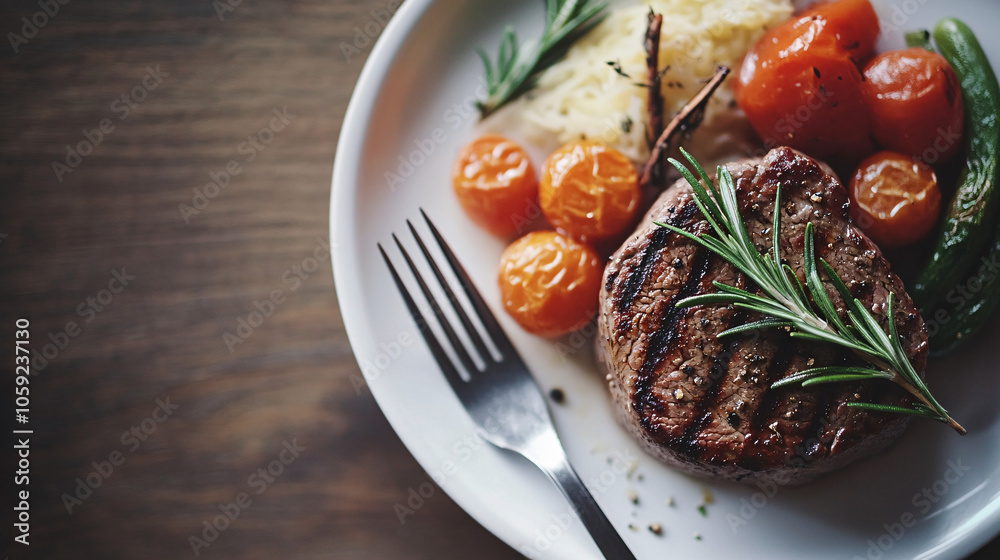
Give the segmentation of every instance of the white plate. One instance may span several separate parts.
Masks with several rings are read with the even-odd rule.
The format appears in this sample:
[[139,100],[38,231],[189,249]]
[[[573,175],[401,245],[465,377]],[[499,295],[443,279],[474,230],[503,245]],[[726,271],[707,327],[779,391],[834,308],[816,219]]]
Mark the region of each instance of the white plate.
[[[475,440],[474,429],[417,332],[376,251],[376,242],[391,243],[390,232],[405,233],[405,219],[417,221],[420,206],[429,212],[493,308],[499,310],[495,268],[503,243],[469,223],[452,193],[448,174],[459,146],[471,140],[477,116],[472,105],[483,72],[474,48],[497,46],[504,24],[514,22],[522,38],[540,33],[542,13],[538,0],[498,2],[407,0],[376,44],[354,92],[340,137],[333,180],[331,236],[335,244],[333,267],[345,327],[370,389],[396,432],[433,480],[481,524],[530,558],[571,559],[600,558],[599,552],[556,489],[528,462]],[[544,388],[563,387],[569,399],[565,405],[551,407],[569,458],[639,559],[663,558],[824,559],[959,559],[971,553],[1000,530],[1000,419],[994,336],[982,336],[958,356],[932,365],[928,374],[937,396],[971,432],[964,438],[935,423],[917,421],[893,449],[801,488],[763,489],[690,479],[645,456],[615,422],[602,381],[592,364],[589,340],[566,339],[559,345],[529,336],[499,311],[498,317]],[[877,3],[882,20],[905,28],[928,27],[953,9],[973,27],[1000,68],[1000,5],[993,0],[960,3],[937,0],[893,0]],[[400,495],[399,502],[420,515],[421,498]],[[704,518],[696,509],[703,501],[703,487],[715,497]],[[881,48],[902,46],[898,32],[882,42]],[[659,538],[646,529],[650,523],[662,523],[666,533]],[[386,172],[405,176],[400,184],[388,185]],[[430,495],[433,485],[416,485],[415,492]],[[627,499],[632,490],[640,497],[637,506]],[[619,458],[636,465],[630,473]]]

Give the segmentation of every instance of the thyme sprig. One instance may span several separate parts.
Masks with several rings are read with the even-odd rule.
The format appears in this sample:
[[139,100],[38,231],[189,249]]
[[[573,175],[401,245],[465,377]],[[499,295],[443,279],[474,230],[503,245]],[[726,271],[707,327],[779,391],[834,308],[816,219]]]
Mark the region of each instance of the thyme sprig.
[[819,275],[812,222],[806,225],[804,257],[805,285],[790,267],[780,261],[780,184],[776,193],[772,233],[772,248],[765,256],[756,248],[739,213],[734,180],[727,169],[720,166],[717,172],[721,184],[717,187],[699,163],[682,148],[682,153],[700,177],[696,177],[684,164],[672,158],[668,160],[682,174],[693,189],[695,202],[714,232],[699,236],[669,224],[654,222],[660,226],[684,236],[730,262],[758,286],[764,294],[756,294],[718,282],[713,282],[719,292],[688,297],[676,304],[678,308],[712,304],[728,304],[760,313],[763,319],[723,331],[717,336],[722,337],[756,329],[776,327],[788,328],[792,337],[831,343],[849,349],[867,362],[868,366],[830,366],[805,369],[774,383],[772,389],[794,384],[811,386],[829,383],[880,379],[895,382],[919,401],[910,407],[851,401],[849,406],[876,411],[910,414],[946,423],[961,434],[967,433],[934,398],[908,358],[898,336],[893,313],[895,294],[890,292],[887,303],[888,334],[862,302],[852,296],[844,282],[825,259],[819,258],[819,263],[847,306],[846,320],[840,317]]
[[537,74],[563,57],[570,44],[600,22],[605,17],[601,12],[607,7],[606,3],[593,4],[588,0],[546,0],[546,27],[540,40],[526,42],[519,47],[514,29],[508,25],[501,40],[496,65],[492,64],[487,53],[481,48],[477,50],[484,64],[488,97],[477,102],[482,116],[486,116],[530,89]]

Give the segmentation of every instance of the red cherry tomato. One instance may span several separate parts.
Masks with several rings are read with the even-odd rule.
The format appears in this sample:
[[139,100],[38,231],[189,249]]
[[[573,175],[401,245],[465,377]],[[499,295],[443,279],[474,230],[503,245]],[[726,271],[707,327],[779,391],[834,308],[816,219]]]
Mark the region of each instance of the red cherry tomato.
[[880,54],[870,61],[864,71],[863,93],[871,114],[873,136],[882,147],[918,157],[928,163],[944,162],[955,155],[961,147],[964,108],[960,86],[955,72],[944,57],[919,47]]
[[737,101],[758,133],[768,146],[787,145],[816,157],[827,158],[858,159],[872,150],[868,113],[861,95],[862,76],[856,64],[870,54],[878,34],[878,19],[868,0],[842,0],[821,4],[768,31],[746,54],[735,89]]
[[880,30],[878,16],[869,0],[842,0],[816,3],[809,7],[798,16],[799,19],[818,17],[825,21],[824,33],[833,33],[830,37],[842,51],[858,62],[862,62],[872,55]]

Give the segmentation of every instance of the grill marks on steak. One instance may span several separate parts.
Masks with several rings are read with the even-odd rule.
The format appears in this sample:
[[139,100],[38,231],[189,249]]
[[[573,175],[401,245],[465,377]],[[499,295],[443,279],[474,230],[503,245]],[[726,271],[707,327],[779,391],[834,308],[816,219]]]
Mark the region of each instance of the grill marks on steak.
[[[720,340],[715,335],[733,326],[761,318],[754,313],[716,304],[678,310],[675,303],[691,295],[716,292],[713,281],[757,291],[735,267],[684,238],[651,223],[662,220],[700,235],[708,230],[686,182],[679,182],[663,194],[636,233],[618,251],[607,268],[598,324],[598,349],[609,375],[610,389],[623,421],[653,455],[688,471],[735,479],[783,476],[800,481],[883,447],[906,428],[906,417],[871,413],[846,406],[856,399],[895,405],[907,402],[903,392],[889,383],[844,383],[809,389],[798,387],[770,390],[772,382],[809,367],[857,362],[857,358],[831,345],[793,339],[781,330],[765,330]],[[776,185],[782,184],[781,258],[802,278],[805,224],[813,222],[818,255],[830,262],[852,291],[883,323],[889,291],[897,293],[896,322],[904,347],[919,372],[925,366],[927,342],[921,319],[898,279],[873,243],[848,223],[846,192],[824,166],[789,148],[774,149],[762,160],[730,164],[742,216],[759,251],[769,250]],[[838,292],[828,283],[827,291],[842,316],[847,313]]]
[[[665,228],[657,228],[652,234],[650,241],[643,251],[638,273],[629,274],[624,281],[622,297],[618,301],[619,311],[624,313],[633,304],[641,289],[651,277],[661,258],[660,252],[664,247],[671,232]],[[676,207],[668,208],[667,217],[662,222],[678,227],[690,226],[698,210],[697,205],[685,205],[679,213]],[[690,271],[690,257],[702,249],[695,246],[691,254],[679,257],[671,264],[675,270],[681,271],[685,270]],[[616,276],[610,276],[606,283],[606,290],[610,292]],[[681,278],[684,272],[678,272],[675,278]]]
[[[696,293],[701,281],[708,273],[709,256],[703,251],[696,251],[691,273],[680,290],[666,302],[660,317],[658,328],[649,338],[649,347],[641,368],[633,399],[633,405],[640,413],[640,418],[645,422],[648,429],[653,429],[652,419],[657,415],[670,414],[664,409],[662,397],[654,390],[655,372],[667,356],[668,349],[677,345],[680,341],[682,335],[678,329],[683,310],[677,308],[676,303],[682,299]],[[674,402],[679,407],[684,407],[684,402]],[[684,391],[679,386],[675,391]],[[688,390],[695,394],[693,389]]]

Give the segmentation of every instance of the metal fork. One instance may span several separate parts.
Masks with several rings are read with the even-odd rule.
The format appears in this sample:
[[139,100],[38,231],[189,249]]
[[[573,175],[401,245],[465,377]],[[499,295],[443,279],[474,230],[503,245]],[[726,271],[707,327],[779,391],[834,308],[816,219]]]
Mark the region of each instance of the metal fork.
[[555,430],[545,399],[538,385],[460,263],[422,208],[421,213],[500,355],[499,360],[493,356],[410,221],[406,224],[442,288],[485,367],[478,369],[469,351],[459,338],[407,252],[394,233],[392,237],[430,305],[442,329],[470,379],[464,380],[436,337],[400,277],[381,244],[378,248],[409,311],[448,381],[473,420],[481,436],[495,446],[519,453],[540,468],[558,487],[571,504],[607,559],[635,560],[630,551],[569,463]]

